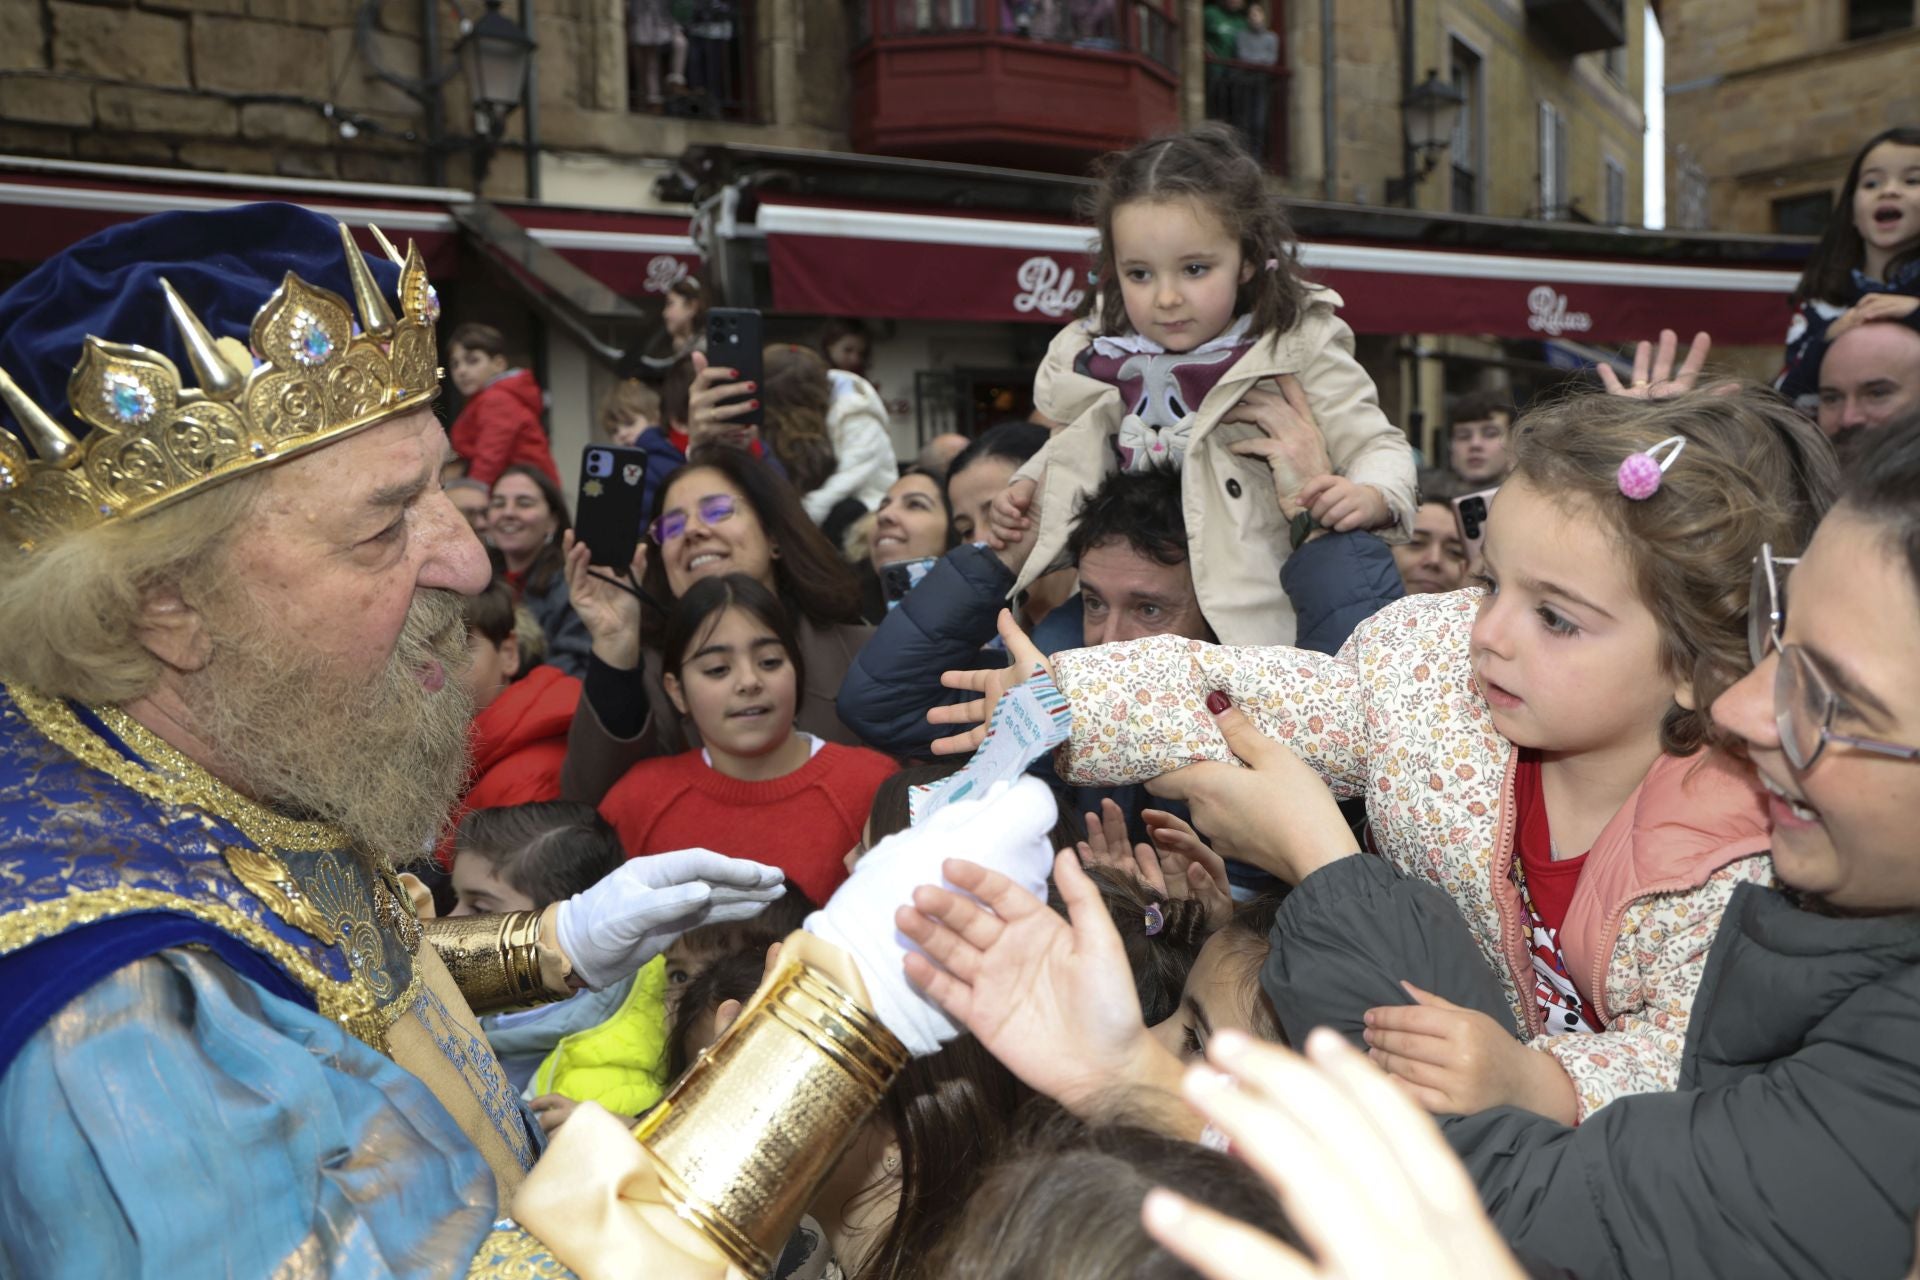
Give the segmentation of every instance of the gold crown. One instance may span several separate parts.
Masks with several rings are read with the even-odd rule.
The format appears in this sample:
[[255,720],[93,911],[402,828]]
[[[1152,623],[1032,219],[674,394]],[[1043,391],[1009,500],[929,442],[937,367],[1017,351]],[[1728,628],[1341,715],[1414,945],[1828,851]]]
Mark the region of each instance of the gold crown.
[[56,421],[0,369],[0,397],[38,456],[30,459],[18,439],[0,429],[0,534],[25,554],[52,536],[146,513],[258,466],[272,464],[431,402],[440,384],[434,324],[439,307],[414,244],[403,259],[377,228],[370,228],[387,256],[401,267],[397,320],[346,226],[339,227],[358,317],[336,293],[306,284],[290,271],[252,320],[248,347],[228,336],[216,340],[168,282],[160,280],[171,317],[182,337],[198,386],[186,388],[174,363],[159,351],[87,337],[67,390],[74,415],[94,429],[82,439]]

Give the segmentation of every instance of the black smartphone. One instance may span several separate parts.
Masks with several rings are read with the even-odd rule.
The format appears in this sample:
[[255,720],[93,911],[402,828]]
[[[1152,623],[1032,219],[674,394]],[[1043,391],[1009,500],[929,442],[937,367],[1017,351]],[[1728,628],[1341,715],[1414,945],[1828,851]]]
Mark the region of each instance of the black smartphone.
[[591,565],[611,567],[623,574],[629,567],[644,530],[653,495],[647,491],[645,450],[597,444],[584,448],[576,506],[575,536],[589,547]]
[[888,562],[877,567],[887,608],[891,611],[929,573],[938,562],[938,557],[925,557],[907,560]]
[[1463,541],[1466,545],[1469,567],[1477,566],[1480,559],[1490,502],[1498,490],[1498,486],[1452,499]]
[[[707,356],[709,367],[719,366],[738,370],[737,381],[758,384],[763,381],[763,356],[764,340],[762,314],[756,309],[714,307],[707,312]],[[731,425],[759,427],[763,424],[762,410],[757,407],[727,420]],[[758,399],[758,389],[726,403],[735,403],[741,399]]]

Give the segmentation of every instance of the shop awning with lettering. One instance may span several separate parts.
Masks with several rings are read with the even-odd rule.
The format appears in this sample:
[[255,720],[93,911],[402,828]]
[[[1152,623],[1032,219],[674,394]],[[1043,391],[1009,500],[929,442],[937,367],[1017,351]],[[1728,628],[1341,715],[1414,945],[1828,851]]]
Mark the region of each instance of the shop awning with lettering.
[[[1776,343],[1784,336],[1796,270],[1594,256],[1557,256],[1318,239],[1301,245],[1300,260],[1309,277],[1340,292],[1343,318],[1359,333],[1429,333],[1613,343],[1636,340],[1670,327],[1686,334],[1706,329],[1717,342],[1739,345]],[[1089,231],[1068,222],[843,207],[787,200],[765,194],[754,223],[766,240],[772,309],[788,313],[960,321],[1060,323],[1076,309],[1087,286]]]
[[[453,210],[474,203],[473,195],[454,189],[292,179],[0,156],[0,222],[8,233],[0,239],[0,259],[30,267],[107,226],[164,211],[218,209],[259,200],[290,200],[359,229],[373,222],[400,245],[415,239],[436,275],[454,269],[452,247],[459,233]],[[699,269],[702,261],[684,216],[505,202],[497,207],[528,235],[620,295],[638,300],[661,295],[673,281]]]

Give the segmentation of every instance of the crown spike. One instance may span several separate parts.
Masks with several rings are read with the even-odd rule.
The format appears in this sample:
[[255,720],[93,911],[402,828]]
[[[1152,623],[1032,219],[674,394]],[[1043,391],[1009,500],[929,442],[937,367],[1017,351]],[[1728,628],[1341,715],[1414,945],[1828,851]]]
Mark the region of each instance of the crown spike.
[[381,230],[377,225],[369,223],[367,228],[389,260],[396,266],[405,266],[405,260],[392,242]]
[[214,338],[169,281],[162,277],[160,281],[171,316],[184,342],[201,391],[210,398],[219,401],[230,401],[244,389],[244,377],[219,349]]
[[356,307],[364,330],[375,337],[384,340],[391,339],[396,319],[346,225],[340,222],[339,231],[353,288]]
[[76,438],[52,418],[19,387],[4,369],[0,369],[0,399],[12,413],[21,433],[33,448],[40,464],[63,470],[73,467],[80,460],[80,450]]

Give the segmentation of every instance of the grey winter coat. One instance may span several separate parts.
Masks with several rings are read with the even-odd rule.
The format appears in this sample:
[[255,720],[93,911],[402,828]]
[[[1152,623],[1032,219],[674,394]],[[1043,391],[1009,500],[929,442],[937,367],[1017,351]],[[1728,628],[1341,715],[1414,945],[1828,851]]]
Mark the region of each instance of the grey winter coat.
[[[1914,1253],[1914,1218],[1920,1207],[1920,916],[1843,918],[1820,915],[1755,884],[1734,891],[1696,996],[1677,1092],[1620,1098],[1573,1129],[1511,1107],[1445,1121],[1445,1134],[1477,1182],[1496,1224],[1521,1253],[1584,1277],[1899,1277]],[[1405,1003],[1400,978],[1511,1024],[1503,994],[1444,890],[1398,876],[1382,859],[1355,856],[1308,876],[1282,906],[1261,980],[1291,1040],[1324,1023],[1355,1037],[1367,1007]]]

